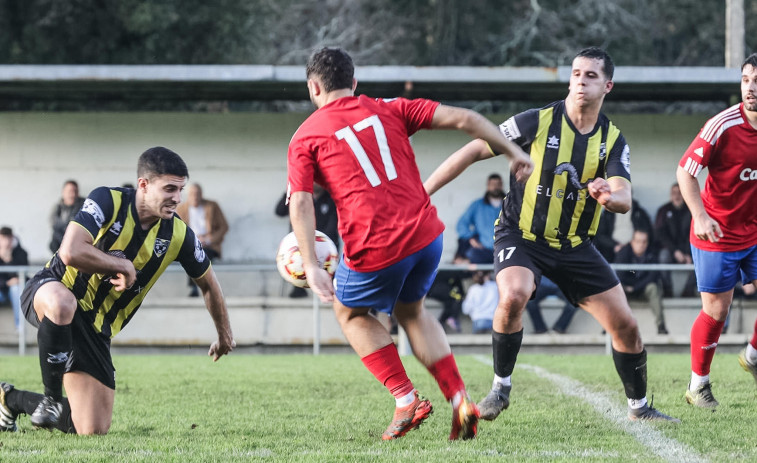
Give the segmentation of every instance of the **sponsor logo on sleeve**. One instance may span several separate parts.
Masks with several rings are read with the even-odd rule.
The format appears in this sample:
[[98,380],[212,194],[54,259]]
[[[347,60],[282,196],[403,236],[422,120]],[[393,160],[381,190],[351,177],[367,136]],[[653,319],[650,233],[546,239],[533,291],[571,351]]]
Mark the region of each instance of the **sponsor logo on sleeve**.
[[102,210],[98,204],[91,199],[87,198],[84,203],[82,207],[82,211],[91,215],[94,219],[98,227],[102,227],[105,220],[104,214]]
[[518,127],[514,117],[511,117],[499,126],[501,133],[509,140],[513,140],[517,139],[521,137],[521,133]]
[[630,175],[630,149],[628,145],[626,144],[623,149],[621,156],[621,163],[628,174]]
[[205,259],[206,255],[201,243],[197,237],[195,237],[195,245],[194,256],[198,263],[199,262],[203,262]]

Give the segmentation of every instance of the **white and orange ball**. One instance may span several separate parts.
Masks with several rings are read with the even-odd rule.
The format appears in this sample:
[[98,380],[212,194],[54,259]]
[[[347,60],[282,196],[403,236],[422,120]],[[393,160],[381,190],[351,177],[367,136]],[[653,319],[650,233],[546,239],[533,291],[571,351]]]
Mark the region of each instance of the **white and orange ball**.
[[[281,240],[276,259],[278,271],[284,279],[295,286],[299,287],[308,288],[305,272],[303,266],[303,260],[294,232],[290,232]],[[328,272],[332,277],[336,271],[339,258],[336,246],[328,236],[320,231],[316,230],[315,235],[315,248],[316,256],[319,266]]]

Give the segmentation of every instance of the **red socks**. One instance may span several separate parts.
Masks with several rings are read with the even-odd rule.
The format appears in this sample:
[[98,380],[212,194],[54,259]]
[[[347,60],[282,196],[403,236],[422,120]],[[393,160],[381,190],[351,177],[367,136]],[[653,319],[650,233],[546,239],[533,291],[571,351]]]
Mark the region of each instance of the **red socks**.
[[465,390],[465,386],[457,367],[453,354],[449,355],[439,360],[428,369],[437,382],[447,401],[451,400],[457,392]]
[[395,344],[390,344],[366,356],[361,359],[365,366],[374,376],[380,382],[386,387],[395,398],[400,398],[412,392],[414,389],[413,385],[407,376],[406,372],[402,364],[397,350]]
[[753,335],[750,341],[750,343],[756,350],[757,348],[757,321],[756,319],[755,324]]
[[[690,336],[691,340],[691,365],[692,371],[698,375],[703,376],[708,375],[717,344],[725,322],[718,322],[701,310],[692,327]],[[755,340],[754,336],[752,342],[754,346]]]

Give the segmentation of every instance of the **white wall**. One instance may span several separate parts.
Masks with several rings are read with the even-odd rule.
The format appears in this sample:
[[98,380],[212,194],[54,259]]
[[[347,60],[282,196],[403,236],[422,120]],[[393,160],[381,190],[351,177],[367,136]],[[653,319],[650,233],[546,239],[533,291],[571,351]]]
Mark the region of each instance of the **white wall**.
[[[183,157],[190,169],[190,180],[202,183],[206,197],[219,201],[231,226],[224,245],[225,261],[253,261],[272,262],[278,241],[288,230],[288,220],[274,216],[273,210],[286,185],[286,149],[291,136],[308,114],[233,113],[229,114],[164,113],[36,113],[0,113],[0,183],[4,200],[0,202],[0,225],[12,226],[35,263],[45,261],[51,256],[47,246],[50,238],[49,211],[59,197],[62,184],[68,178],[76,178],[84,195],[97,186],[115,186],[136,181],[136,159],[145,148],[160,145],[173,149]],[[635,195],[653,217],[657,207],[667,201],[669,187],[674,181],[677,161],[707,117],[701,116],[623,115],[612,118],[631,144],[632,171]],[[504,159],[499,158],[475,165],[452,184],[439,191],[433,198],[448,229],[445,235],[445,261],[454,253],[456,220],[471,201],[483,194],[485,179],[492,172],[499,172],[507,179],[507,166]],[[444,157],[468,141],[465,135],[448,132],[420,132],[413,139],[422,176],[428,176]],[[507,116],[491,118],[498,124]]]

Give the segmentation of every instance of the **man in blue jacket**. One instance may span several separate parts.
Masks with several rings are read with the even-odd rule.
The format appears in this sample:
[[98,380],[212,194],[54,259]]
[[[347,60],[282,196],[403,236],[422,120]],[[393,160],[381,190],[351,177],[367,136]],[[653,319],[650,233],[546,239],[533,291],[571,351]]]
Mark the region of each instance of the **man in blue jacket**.
[[457,231],[459,239],[459,248],[457,254],[465,257],[472,263],[493,263],[494,231],[494,223],[499,214],[504,197],[503,182],[499,174],[494,173],[488,176],[486,193],[483,197],[474,201],[467,209],[460,218],[457,225]]

